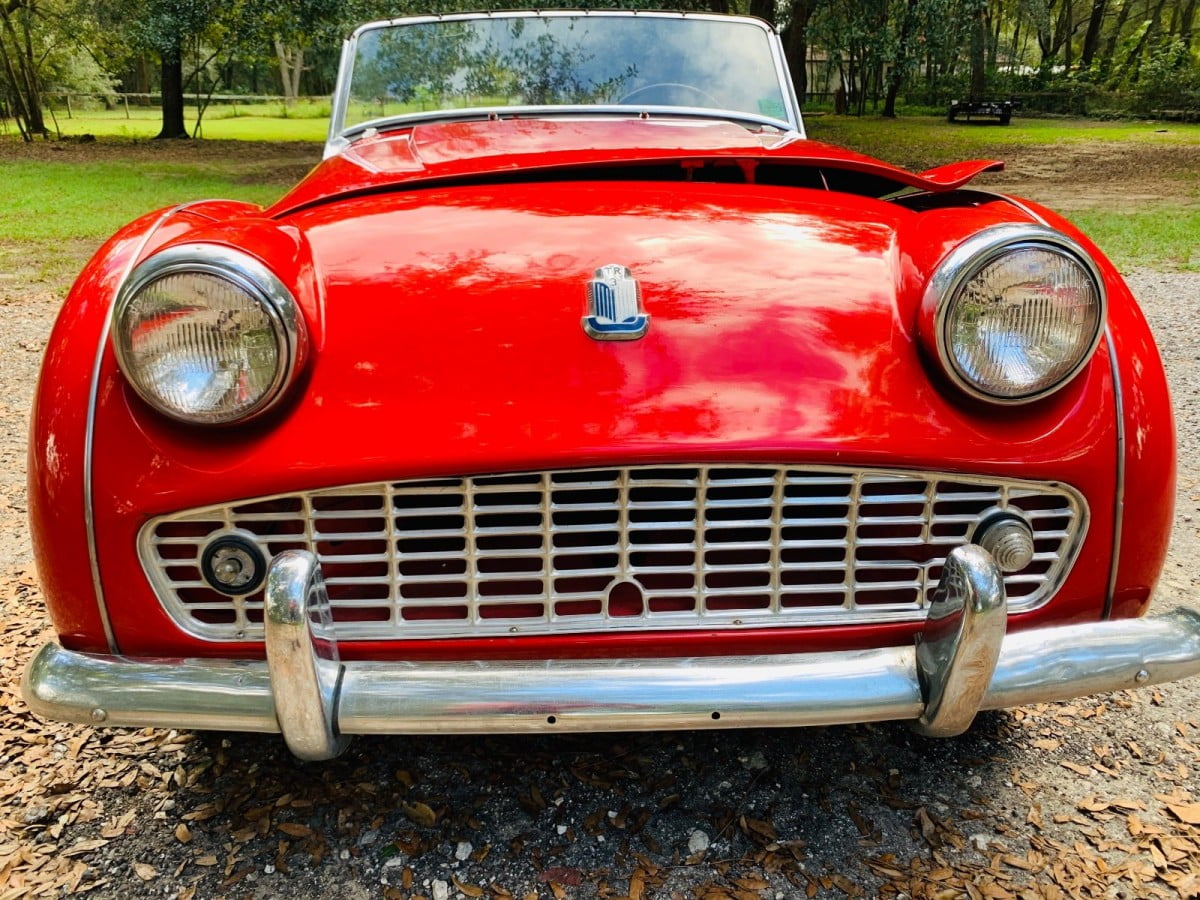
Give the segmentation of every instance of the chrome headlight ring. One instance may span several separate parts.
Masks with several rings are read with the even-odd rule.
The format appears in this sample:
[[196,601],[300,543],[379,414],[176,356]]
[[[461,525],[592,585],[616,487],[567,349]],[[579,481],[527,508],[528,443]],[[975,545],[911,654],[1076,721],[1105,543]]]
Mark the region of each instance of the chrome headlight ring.
[[[1030,224],[1006,224],[987,229],[961,243],[941,262],[927,286],[920,311],[919,329],[922,339],[934,354],[943,372],[954,385],[973,398],[1000,405],[1017,405],[1036,401],[1052,394],[1070,382],[1090,360],[1102,336],[1107,310],[1105,283],[1095,262],[1079,244],[1064,234],[1046,226]],[[1076,267],[1089,284],[1095,296],[1088,331],[1082,331],[1072,363],[1053,373],[1051,380],[1032,389],[1010,393],[989,391],[965,370],[954,350],[951,332],[952,318],[967,286],[994,264],[1023,251],[1038,251],[1055,256]]]
[[[235,248],[213,244],[183,244],[155,254],[135,268],[121,288],[113,307],[111,333],[118,364],[133,389],[155,410],[175,420],[195,424],[221,425],[247,421],[267,411],[282,397],[300,369],[308,342],[302,316],[291,292],[275,274],[259,260]],[[173,280],[194,276],[195,283],[189,286],[190,297],[181,298],[176,311],[166,299],[153,325],[171,321],[170,317],[209,312],[213,309],[189,304],[217,290],[229,291],[232,298],[248,302],[244,309],[218,316],[217,326],[226,332],[239,326],[237,312],[256,315],[259,334],[253,337],[261,344],[264,331],[271,335],[272,371],[251,387],[238,402],[228,407],[185,408],[154,382],[154,373],[148,371],[147,354],[136,347],[136,332],[147,327],[146,317],[139,319],[135,304],[154,287],[168,292]],[[195,357],[197,346],[190,347],[177,345],[176,374],[181,381],[201,368]],[[210,343],[214,343],[216,329],[210,322],[208,326]],[[208,291],[196,285],[208,281]],[[256,352],[262,357],[264,349],[260,346]]]

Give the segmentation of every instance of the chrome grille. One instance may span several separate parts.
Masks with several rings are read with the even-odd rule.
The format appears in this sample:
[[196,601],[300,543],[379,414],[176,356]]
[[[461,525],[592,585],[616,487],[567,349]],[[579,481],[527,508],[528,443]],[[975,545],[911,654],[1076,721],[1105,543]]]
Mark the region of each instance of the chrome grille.
[[680,466],[571,470],[384,483],[282,495],[172,515],[148,522],[139,538],[142,563],[169,615],[188,632],[213,640],[252,640],[262,638],[262,594],[229,598],[204,583],[199,562],[207,543],[233,531],[255,540],[268,558],[287,549],[309,549],[320,558],[339,639],[405,639],[667,629],[855,624],[920,619],[949,550],[966,541],[982,518],[999,509],[1019,509],[1034,527],[1036,555],[1029,568],[1005,577],[1011,610],[1025,610],[1046,601],[1066,575],[1086,527],[1086,507],[1077,492],[1063,485],[901,471],[765,466]]

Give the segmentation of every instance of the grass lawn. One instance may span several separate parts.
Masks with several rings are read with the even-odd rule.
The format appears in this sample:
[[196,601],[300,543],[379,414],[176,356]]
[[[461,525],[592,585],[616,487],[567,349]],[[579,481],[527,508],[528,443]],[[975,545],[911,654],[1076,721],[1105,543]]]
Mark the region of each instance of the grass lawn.
[[[279,141],[323,142],[327,135],[329,120],[329,103],[300,102],[290,109],[281,104],[249,104],[210,106],[203,116],[201,136],[213,140]],[[89,134],[99,137],[153,138],[161,128],[161,111],[156,108],[131,106],[128,110],[119,106],[113,110],[81,108],[73,108],[69,117],[65,106],[56,105],[46,117],[48,124],[66,136]],[[189,131],[195,130],[195,111],[188,108],[185,119]]]
[[1062,144],[1098,143],[1104,145],[1168,145],[1200,147],[1200,124],[1119,121],[1111,122],[1077,119],[1015,119],[1010,127],[977,123],[949,123],[942,117],[905,117],[893,119],[824,115],[805,120],[808,137],[845,146],[901,164],[906,160],[932,160],[927,166],[979,155],[983,151],[1010,149],[1050,148]]
[[24,144],[0,138],[0,171],[3,175],[5,201],[0,207],[0,268],[17,268],[29,280],[53,280],[80,267],[89,254],[121,226],[147,212],[181,202],[205,198],[237,199],[264,205],[274,202],[320,159],[320,145],[198,141],[167,142],[100,140],[93,144]]
[[1097,209],[1073,211],[1068,216],[1082,230],[1124,271],[1134,268],[1169,270],[1200,271],[1200,203],[1189,204],[1163,203],[1143,211],[1115,212]]
[[[323,141],[326,123],[322,106],[310,103],[287,118],[267,117],[267,107],[218,108],[205,115],[205,141],[159,142],[140,140],[158,131],[158,112],[147,110],[80,112],[58,124],[99,136],[97,143],[27,144],[0,136],[0,157],[6,202],[0,205],[0,249],[29,261],[31,276],[79,266],[81,248],[93,248],[124,223],[145,212],[189,199],[222,197],[269,205],[320,159],[320,146],[295,141]],[[1008,127],[952,125],[934,117],[885,119],[820,116],[809,121],[809,136],[849,147],[916,170],[963,158],[1005,158],[1009,170],[984,182],[987,187],[1033,198],[1068,214],[1123,268],[1200,269],[1200,126],[1023,119]],[[221,135],[238,140],[215,141]]]

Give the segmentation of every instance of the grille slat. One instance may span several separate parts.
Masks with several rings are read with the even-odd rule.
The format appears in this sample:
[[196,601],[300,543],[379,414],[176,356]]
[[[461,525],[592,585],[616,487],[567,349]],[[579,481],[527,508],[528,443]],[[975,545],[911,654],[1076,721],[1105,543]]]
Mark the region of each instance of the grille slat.
[[196,579],[207,542],[231,530],[256,538],[267,557],[287,547],[307,547],[318,555],[325,570],[338,639],[380,640],[721,627],[873,623],[922,619],[948,550],[968,540],[982,518],[1008,507],[1022,512],[1034,528],[1038,551],[1028,569],[1005,577],[1014,612],[1042,604],[1061,583],[1079,548],[1086,526],[1087,508],[1077,491],[1062,485],[913,472],[751,465],[625,468],[551,471],[354,486],[250,500],[163,517],[148,523],[139,537],[142,563],[168,613],[185,631],[212,640],[261,639],[262,593],[230,598]]

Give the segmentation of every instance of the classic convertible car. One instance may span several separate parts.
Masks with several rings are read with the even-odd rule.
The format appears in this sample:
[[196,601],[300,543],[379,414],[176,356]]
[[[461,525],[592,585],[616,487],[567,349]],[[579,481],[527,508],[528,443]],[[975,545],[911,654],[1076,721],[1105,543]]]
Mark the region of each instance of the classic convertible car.
[[413,18],[364,25],[346,42],[324,162],[269,210],[229,201],[190,202],[131,223],[97,252],[66,301],[46,354],[30,439],[30,515],[42,585],[58,635],[29,665],[24,692],[34,711],[51,718],[98,723],[280,732],[299,757],[330,758],[355,734],[783,726],[908,719],[932,736],[962,733],[979,710],[1154,683],[1200,672],[1200,616],[1190,610],[1144,619],[1173,520],[1174,434],[1163,369],[1141,312],[1110,262],[1068,222],[1035,204],[967,186],[999,162],[966,162],[917,173],[807,139],[776,33],[755,19],[669,13],[541,12]]

